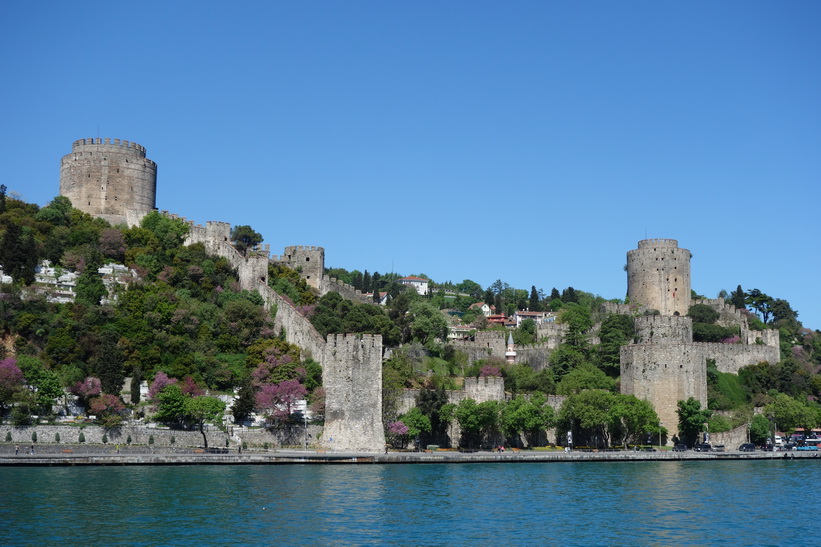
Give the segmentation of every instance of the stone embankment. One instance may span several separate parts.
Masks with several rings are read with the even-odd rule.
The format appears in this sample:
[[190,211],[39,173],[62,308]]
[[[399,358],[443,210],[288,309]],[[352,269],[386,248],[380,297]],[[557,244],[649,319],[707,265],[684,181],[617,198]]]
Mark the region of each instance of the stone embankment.
[[217,449],[212,452],[206,450],[189,448],[174,450],[153,451],[147,447],[120,447],[102,446],[62,447],[47,447],[42,451],[35,444],[35,454],[29,454],[29,446],[22,447],[15,456],[14,447],[4,446],[0,452],[0,466],[77,466],[182,465],[315,464],[355,464],[368,463],[391,464],[434,463],[519,463],[684,461],[794,460],[815,459],[821,463],[821,452],[734,452],[712,453],[659,451],[655,452],[614,451],[610,452],[544,452],[540,451],[476,452],[438,451],[414,452],[391,452],[383,454],[307,450],[229,451]]

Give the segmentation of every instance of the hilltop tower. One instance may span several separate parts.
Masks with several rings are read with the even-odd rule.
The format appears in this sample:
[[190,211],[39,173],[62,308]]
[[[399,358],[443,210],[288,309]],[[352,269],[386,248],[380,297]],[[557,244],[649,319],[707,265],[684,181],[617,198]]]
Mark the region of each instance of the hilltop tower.
[[658,310],[661,315],[668,316],[674,315],[685,316],[688,312],[691,302],[690,250],[679,248],[677,240],[671,239],[647,239],[638,242],[638,248],[627,252],[628,297],[631,304],[639,304],[651,309]]
[[136,143],[118,139],[89,138],[74,141],[71,152],[61,159],[60,194],[70,199],[74,207],[93,216],[105,219],[113,225],[124,224],[131,226],[137,225],[145,215],[156,209],[156,163],[146,157],[146,149]]
[[308,285],[318,290],[321,289],[321,284],[324,274],[324,248],[315,246],[286,246],[283,255],[271,257],[272,262],[286,266],[299,272]]

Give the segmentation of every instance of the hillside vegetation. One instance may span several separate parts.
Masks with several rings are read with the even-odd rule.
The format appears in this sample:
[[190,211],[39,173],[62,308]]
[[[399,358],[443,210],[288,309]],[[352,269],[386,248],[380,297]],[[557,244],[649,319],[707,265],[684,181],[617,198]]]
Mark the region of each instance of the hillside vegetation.
[[[136,412],[145,412],[137,387],[142,380],[150,382],[152,401],[164,421],[192,427],[221,413],[205,394],[239,392],[233,411],[240,420],[256,410],[273,422],[287,420],[295,400],[307,397],[318,411],[322,409],[321,365],[301,357],[299,348],[285,342],[258,294],[239,290],[236,273],[225,259],[208,255],[201,244],[184,246],[187,224],[152,212],[137,228],[115,227],[72,208],[68,199],[59,196],[42,209],[0,193],[0,264],[15,283],[0,285],[0,411],[17,423],[26,423],[32,415],[50,416],[52,400],[70,388],[99,419],[116,424],[127,401]],[[324,337],[330,333],[381,333],[385,346],[396,348],[384,366],[385,418],[395,437],[406,439],[416,429],[434,435],[459,414],[436,393],[460,387],[464,376],[502,376],[506,390],[515,394],[562,394],[573,403],[553,417],[540,402],[535,411],[522,400],[510,409],[495,409],[496,422],[476,427],[477,437],[482,429],[531,431],[576,420],[591,408],[610,409],[586,428],[594,435],[614,441],[651,430],[659,421],[636,401],[618,400],[619,347],[634,340],[632,317],[602,313],[603,298],[569,287],[563,290],[516,289],[499,280],[485,288],[468,279],[459,283],[430,281],[431,295],[423,297],[397,282],[401,275],[331,269],[326,272],[365,292],[388,293],[386,306],[344,300],[336,292],[318,296],[292,269],[270,265],[269,284],[292,301]],[[821,393],[821,333],[803,328],[789,302],[740,288],[721,295],[746,313],[752,328],[776,328],[780,330],[782,359],[777,365],[758,364],[731,376],[708,368],[710,407],[713,432],[753,419],[753,409],[763,407],[781,428],[812,427],[821,422],[818,398]],[[541,369],[491,358],[468,365],[467,356],[445,342],[450,324],[468,325],[475,331],[496,328],[505,337],[504,326],[492,327],[481,312],[470,306],[480,301],[493,305],[499,314],[510,315],[516,310],[551,311],[568,330],[563,343],[549,355],[549,367]],[[61,270],[78,272],[75,302],[56,304],[34,289],[34,268],[45,259]],[[738,330],[718,325],[708,307],[696,305],[691,310],[696,340],[733,343]],[[397,416],[390,393],[406,388],[421,389],[433,403],[418,405],[422,416]],[[97,270],[108,262],[127,265],[136,272],[135,278],[109,295]],[[535,325],[528,319],[512,333],[518,346],[540,343]],[[466,424],[488,409],[461,409]],[[539,420],[523,426],[527,412],[541,413]],[[758,435],[767,433],[760,416],[753,421]],[[399,422],[416,426],[403,433]]]

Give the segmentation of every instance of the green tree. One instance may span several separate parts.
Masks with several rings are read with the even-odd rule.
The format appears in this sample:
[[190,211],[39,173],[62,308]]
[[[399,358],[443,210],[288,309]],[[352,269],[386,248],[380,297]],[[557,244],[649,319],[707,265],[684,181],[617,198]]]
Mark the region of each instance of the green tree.
[[250,417],[254,409],[254,400],[255,392],[250,380],[243,382],[238,392],[238,395],[232,407],[232,412],[235,422],[240,424]]
[[[566,303],[562,308],[557,320],[559,323],[566,324],[568,328],[565,338],[565,343],[578,348],[586,348],[588,343],[588,331],[594,326],[590,309],[584,306],[572,302]],[[573,294],[575,296],[575,290]]]
[[8,222],[5,232],[0,240],[0,263],[5,273],[13,278],[15,282],[30,285],[34,280],[35,268],[38,262],[38,248],[29,229],[23,228],[14,222]]
[[679,434],[682,441],[689,446],[693,446],[696,442],[698,438],[698,434],[704,429],[704,424],[708,422],[712,414],[710,410],[701,408],[701,403],[692,396],[686,400],[680,400],[677,404],[679,421],[678,426]]
[[34,403],[37,407],[40,414],[50,414],[53,405],[56,399],[64,395],[62,385],[56,373],[52,370],[48,368],[37,358],[26,356],[19,356],[18,363],[25,377],[28,384],[32,389],[34,394]]
[[762,320],[764,324],[768,324],[772,311],[773,298],[763,293],[757,289],[753,289],[746,293],[746,302],[748,305],[761,315]]
[[612,392],[597,390],[587,390],[568,397],[563,404],[559,412],[558,421],[561,430],[571,430],[577,432],[576,445],[584,438],[593,446],[610,446],[610,426],[613,421],[611,412],[617,401],[616,397]]
[[758,414],[753,417],[750,426],[750,441],[758,445],[764,445],[771,436],[771,429],[772,425],[769,419],[764,415]]
[[535,343],[537,339],[537,327],[535,321],[531,319],[526,319],[512,332],[515,344],[520,346],[523,345],[530,345]]
[[602,322],[599,334],[600,342],[598,349],[598,362],[601,369],[610,376],[614,378],[620,374],[620,347],[631,343],[635,333],[633,318],[627,315],[615,314],[609,314]]
[[705,304],[694,304],[689,309],[687,315],[692,318],[693,322],[698,322],[708,324],[713,324],[718,320],[720,315],[718,311]]
[[650,403],[639,399],[632,395],[616,395],[615,404],[610,408],[611,420],[611,428],[614,434],[620,437],[621,444],[625,446],[631,442],[637,442],[641,435],[648,433],[659,433],[660,419]]
[[413,438],[417,438],[423,433],[431,433],[431,423],[428,417],[423,414],[419,408],[414,407],[398,419],[408,427],[407,436]]
[[738,285],[736,290],[731,293],[730,299],[730,303],[737,309],[746,309],[746,295],[741,286],[742,285]]
[[248,251],[253,249],[263,241],[262,235],[255,231],[248,225],[239,225],[232,228],[230,236],[231,240],[235,247],[244,257]]
[[428,302],[422,301],[417,301],[410,306],[409,313],[411,320],[410,327],[411,333],[414,339],[418,340],[423,344],[439,339],[447,339],[448,324],[446,319],[442,313],[434,306]]
[[99,265],[95,262],[88,263],[77,281],[76,290],[76,301],[79,303],[84,303],[91,306],[98,306],[103,298],[107,296],[108,292],[98,271]]
[[554,413],[552,407],[548,406],[546,397],[538,394],[530,397],[517,396],[502,407],[500,418],[500,423],[503,433],[509,438],[524,434],[530,446],[535,445],[540,436],[547,428],[551,427],[554,419]]
[[166,385],[157,396],[158,404],[158,410],[154,418],[158,422],[180,427],[185,424],[186,416],[186,396],[183,392],[181,387],[178,383]]
[[209,422],[221,427],[222,422],[222,418],[225,408],[225,403],[216,397],[206,396],[186,397],[184,404],[185,419],[187,423],[196,428],[202,434],[205,449],[209,446],[204,426]]
[[803,403],[783,393],[778,393],[773,398],[772,402],[764,407],[764,415],[773,418],[779,429],[786,431],[793,431],[798,428],[810,429],[816,426],[818,422],[818,414],[815,410]]
[[583,363],[563,376],[556,387],[556,393],[560,395],[572,395],[588,389],[600,389],[610,391],[614,391],[615,387],[615,382],[602,371],[590,363]]
[[[440,439],[444,434],[444,428],[446,424],[440,420],[440,411],[443,406],[448,403],[448,396],[443,386],[432,389],[426,386],[421,389],[416,398],[416,406],[424,416],[428,418],[430,425],[429,431],[434,439]],[[409,427],[411,425],[405,422]]]

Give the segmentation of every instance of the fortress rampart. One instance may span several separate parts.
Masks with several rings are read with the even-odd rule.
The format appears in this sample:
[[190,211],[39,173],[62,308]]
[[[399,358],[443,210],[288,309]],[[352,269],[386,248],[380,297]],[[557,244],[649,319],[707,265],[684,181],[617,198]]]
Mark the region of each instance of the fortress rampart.
[[746,366],[753,365],[763,362],[775,364],[780,360],[780,348],[764,345],[729,344],[719,343],[695,343],[691,345],[701,348],[706,358],[714,360],[719,371],[725,373],[737,374],[740,369]]
[[621,393],[634,394],[637,398],[649,401],[655,409],[662,423],[671,436],[678,433],[677,402],[692,397],[696,398],[706,407],[707,397],[706,358],[703,347],[697,344],[677,343],[667,344],[635,344],[624,346],[620,350],[621,372]]
[[345,299],[358,302],[367,303],[373,303],[371,296],[366,294],[350,285],[345,283],[339,279],[325,276],[320,283],[320,294],[324,295],[330,292],[335,292],[339,294]]
[[74,141],[72,151],[61,159],[60,184],[60,195],[68,198],[74,207],[93,216],[105,219],[113,225],[124,224],[132,227],[140,223],[143,217],[156,208],[156,186],[157,164],[146,157],[146,151],[143,146],[125,140],[105,138],[91,138]]
[[380,335],[329,335],[323,365],[323,381],[326,391],[325,426],[321,441],[322,446],[332,450],[373,452],[382,452],[385,446],[384,430],[381,417],[382,399],[382,339]]

